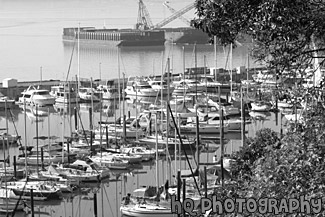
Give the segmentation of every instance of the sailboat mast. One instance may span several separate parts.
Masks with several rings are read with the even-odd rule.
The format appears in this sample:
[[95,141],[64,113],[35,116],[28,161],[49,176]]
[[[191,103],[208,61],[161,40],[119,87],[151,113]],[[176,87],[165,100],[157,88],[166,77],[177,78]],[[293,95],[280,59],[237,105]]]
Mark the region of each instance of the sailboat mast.
[[127,138],[126,131],[126,122],[125,107],[125,97],[124,90],[125,92],[124,88],[125,89],[124,85],[125,81],[125,74],[123,71],[123,83],[122,85],[123,89],[122,93],[123,91],[123,131],[124,141],[126,141],[126,136]]
[[38,175],[39,172],[39,150],[38,135],[38,107],[39,106],[35,105],[36,113],[36,148],[37,162],[36,169]]
[[230,92],[232,96],[232,90],[233,86],[232,88],[233,79],[232,66],[232,43],[230,46],[230,81],[231,83],[230,90],[231,88]]
[[[9,151],[9,139],[8,137],[6,141],[5,141],[3,136],[2,141],[3,147],[4,163],[4,167],[5,175],[6,177],[7,176],[6,163],[6,153],[5,155],[6,149],[6,144],[7,142],[7,147]],[[8,126],[7,109],[7,99],[5,99],[5,108],[6,124],[6,128],[7,136],[9,135],[8,132]],[[6,210],[8,210],[8,198],[7,183],[7,179],[5,176],[5,184],[6,194],[5,193],[6,197]],[[8,156],[9,158],[9,155]]]
[[217,39],[215,35],[213,40],[214,42],[214,53],[215,65],[215,69],[214,71],[215,73],[214,72],[215,80],[217,80],[217,72],[216,74],[217,70]]
[[[51,141],[50,136],[50,108],[48,108],[48,114],[49,112],[48,121],[48,150],[50,150],[50,145]],[[63,145],[62,143],[62,147],[63,149]]]
[[[64,138],[65,126],[64,117],[64,113],[63,111],[62,118],[62,133],[61,137],[62,143],[62,147],[64,144]],[[66,84],[64,84],[64,95],[63,104],[66,105]],[[62,165],[64,162],[64,148],[62,148]],[[68,93],[70,94],[70,90],[67,91],[69,91]]]
[[194,45],[195,55],[195,81],[196,79],[195,85],[196,89],[195,94],[195,98],[196,108],[195,106],[196,112],[196,145],[196,152],[197,168],[199,168],[200,157],[199,148],[199,126],[198,109],[198,91],[197,87],[198,77],[197,58],[197,53],[196,44]]
[[155,132],[156,142],[155,146],[156,150],[156,179],[157,193],[159,189],[159,180],[158,165],[158,161],[159,163],[158,158],[158,135],[157,131],[158,133],[157,126],[157,112],[155,115]]
[[121,103],[121,84],[119,83],[121,83],[120,79],[121,81],[120,76],[120,48],[117,48],[118,64],[118,86],[119,102],[119,116],[121,119],[121,111],[120,107]]
[[[166,143],[167,161],[167,167],[168,175],[170,175],[165,177],[168,177],[168,180],[171,180],[171,165],[169,151],[169,143],[168,145],[169,137],[169,127],[170,117],[170,113],[169,109],[168,109],[167,110],[167,118],[166,116],[167,122],[167,138]],[[169,89],[170,81],[170,59],[169,57],[167,61],[168,65],[167,83],[167,108],[168,108],[169,108],[170,102],[170,87]]]
[[78,55],[77,56],[78,72],[78,83],[77,94],[79,94],[80,80],[80,38],[79,40],[80,36],[79,38],[80,34],[80,22],[78,26],[77,42],[77,51]]
[[27,163],[27,135],[26,116],[27,116],[26,113],[26,100],[24,97],[24,136],[25,148],[24,152],[25,158],[25,172],[26,180],[28,176]]

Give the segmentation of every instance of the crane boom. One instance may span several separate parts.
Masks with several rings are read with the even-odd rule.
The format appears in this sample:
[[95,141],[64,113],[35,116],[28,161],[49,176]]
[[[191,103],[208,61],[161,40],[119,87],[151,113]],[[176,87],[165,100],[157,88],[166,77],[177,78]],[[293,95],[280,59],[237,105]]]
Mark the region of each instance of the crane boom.
[[[169,9],[173,14],[177,13],[177,11],[169,5],[168,6],[168,2],[166,1],[162,4]],[[180,19],[186,24],[190,26],[190,21],[182,16],[180,15],[178,18]]]
[[172,21],[178,18],[195,7],[195,3],[193,3],[189,5],[180,10],[163,20],[154,26],[153,28],[160,28],[166,25]]
[[145,5],[142,0],[139,0],[138,18],[137,21],[136,28],[139,29],[151,29],[153,28],[153,24],[150,17],[149,13]]

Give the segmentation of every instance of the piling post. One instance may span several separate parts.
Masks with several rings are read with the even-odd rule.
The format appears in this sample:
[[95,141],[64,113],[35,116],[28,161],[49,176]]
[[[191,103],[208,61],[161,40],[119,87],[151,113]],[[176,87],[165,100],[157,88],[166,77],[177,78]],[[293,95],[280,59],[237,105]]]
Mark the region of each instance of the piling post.
[[95,217],[99,216],[97,214],[97,195],[98,194],[94,193],[94,201],[93,199],[94,203],[94,217]]
[[107,149],[109,146],[108,142],[109,144],[108,139],[108,127],[106,124],[105,128],[106,138],[106,145]]
[[224,149],[224,145],[223,141],[224,137],[223,126],[224,128],[223,124],[224,126],[223,117],[223,109],[220,109],[220,140],[221,154],[220,158],[221,162],[220,161],[221,167],[221,178],[222,188],[224,184],[224,170],[223,172],[224,168],[223,163]]
[[92,147],[93,142],[93,138],[92,131],[90,131],[90,153],[92,154],[90,154],[92,157],[93,145]]
[[[182,184],[183,190],[183,201],[181,202],[184,202],[186,198],[186,179],[183,179],[183,184],[182,182],[183,186]],[[186,213],[183,205],[183,216],[187,216],[185,215]]]
[[205,193],[205,197],[206,199],[208,195],[207,190],[207,168],[208,167],[204,166],[204,181],[205,179],[204,186]]
[[[177,172],[177,200],[180,201],[181,197],[181,184],[182,186],[181,179],[181,173],[179,169]],[[176,215],[179,217],[182,215],[180,214]]]
[[78,128],[78,118],[77,109],[78,108],[74,107],[74,115],[75,129],[76,131]]
[[30,189],[30,193],[31,203],[31,217],[35,217],[34,210],[34,204],[33,193],[33,189]]
[[13,156],[13,160],[14,172],[14,177],[17,178],[17,174],[16,161],[16,156]]
[[243,89],[241,86],[241,120],[242,118],[241,127],[241,136],[242,148],[245,144],[245,106],[243,96]]
[[41,169],[44,170],[44,151],[42,146],[41,149]]
[[93,122],[92,117],[92,108],[89,108],[89,125],[90,123],[89,129],[93,130],[91,129],[93,129],[92,122]]
[[70,139],[68,139],[67,141],[67,145],[68,159],[68,164],[70,164]]

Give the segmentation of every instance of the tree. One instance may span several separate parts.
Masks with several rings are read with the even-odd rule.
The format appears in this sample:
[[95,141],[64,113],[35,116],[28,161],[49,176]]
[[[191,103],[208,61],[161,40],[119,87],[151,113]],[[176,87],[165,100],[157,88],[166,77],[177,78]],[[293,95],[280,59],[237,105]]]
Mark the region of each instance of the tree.
[[196,13],[197,17],[192,21],[192,25],[196,28],[200,29],[212,36],[217,36],[223,46],[235,42],[241,34],[247,34],[254,40],[253,57],[266,64],[277,71],[278,75],[282,75],[289,72],[296,76],[299,74],[306,76],[307,71],[312,74],[316,72],[317,68],[310,72],[309,67],[314,63],[315,59],[320,59],[320,65],[324,64],[324,57],[320,55],[325,49],[325,0],[218,0],[197,0],[196,5]]

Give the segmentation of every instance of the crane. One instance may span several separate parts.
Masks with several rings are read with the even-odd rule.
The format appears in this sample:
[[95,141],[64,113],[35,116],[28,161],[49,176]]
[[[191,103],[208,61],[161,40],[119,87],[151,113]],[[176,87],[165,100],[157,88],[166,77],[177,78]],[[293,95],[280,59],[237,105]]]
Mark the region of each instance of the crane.
[[170,16],[160,22],[153,27],[154,29],[159,28],[160,28],[166,25],[172,21],[180,17],[184,14],[189,11],[195,7],[195,3],[193,3],[189,5],[178,11],[174,13]]
[[[177,13],[177,11],[168,4],[170,2],[166,1],[162,4],[169,9],[173,14]],[[180,15],[178,18],[180,19],[186,24],[190,26],[191,22],[187,19]]]
[[153,24],[150,17],[149,13],[145,5],[142,0],[139,0],[138,18],[137,21],[136,25],[136,29],[146,30],[147,29],[151,29],[153,28]]

